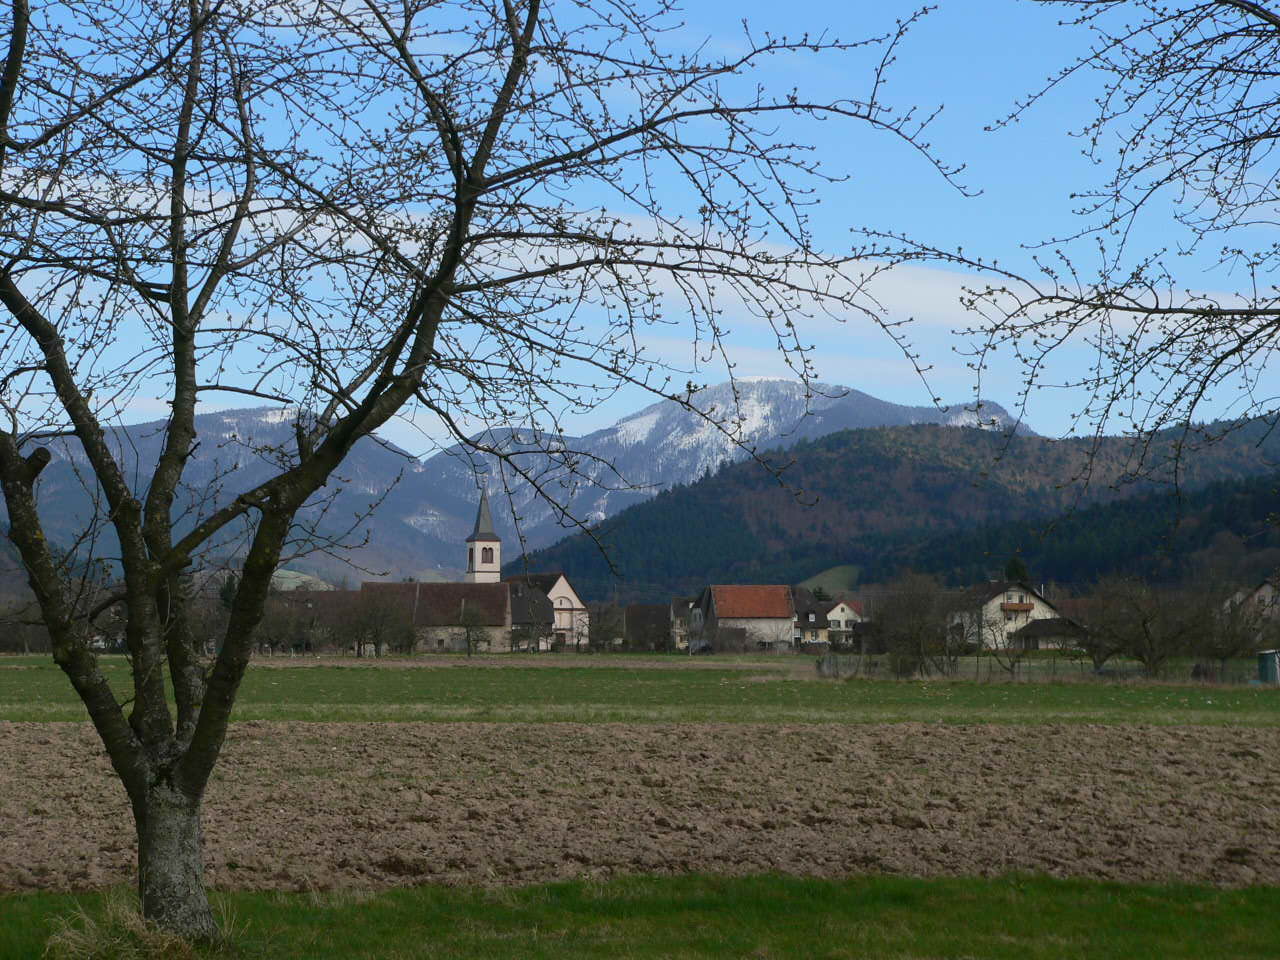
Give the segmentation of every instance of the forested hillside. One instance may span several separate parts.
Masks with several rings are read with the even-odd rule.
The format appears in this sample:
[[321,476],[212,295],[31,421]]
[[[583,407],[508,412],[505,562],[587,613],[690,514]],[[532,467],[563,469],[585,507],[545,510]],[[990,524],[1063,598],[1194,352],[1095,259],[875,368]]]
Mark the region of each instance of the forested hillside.
[[[530,570],[564,570],[591,599],[657,600],[694,591],[710,582],[797,582],[838,563],[860,566],[864,580],[886,578],[910,564],[958,583],[996,570],[1019,547],[1039,575],[1069,580],[1096,575],[1100,563],[1139,563],[1168,572],[1179,565],[1158,556],[1176,513],[1171,462],[1182,433],[1163,435],[1149,452],[1150,467],[1139,480],[1132,476],[1136,452],[1129,438],[1055,441],[1034,437],[1008,437],[966,428],[923,425],[842,432],[799,445],[775,458],[788,465],[779,480],[753,463],[732,464],[696,483],[672,489],[603,523],[594,532],[608,551],[608,559],[582,534],[530,555]],[[1272,472],[1280,445],[1260,427],[1237,430],[1216,443],[1182,450],[1178,487],[1186,523],[1177,550],[1204,549],[1190,532],[1201,528],[1207,543],[1217,529],[1241,530],[1265,503],[1269,480],[1246,484]],[[1137,497],[1126,515],[1089,510]],[[1065,514],[1052,540],[1038,539],[1050,520]],[[1213,484],[1200,515],[1189,497]],[[523,559],[507,569],[523,570]],[[1229,513],[1235,526],[1222,526]]]
[[1007,558],[1020,555],[1035,579],[1085,585],[1108,573],[1130,573],[1153,581],[1176,582],[1194,578],[1236,583],[1254,582],[1280,568],[1280,527],[1276,515],[1280,506],[1280,473],[1220,482],[1180,496],[1166,491],[1084,508],[1045,521],[1027,520],[984,526],[969,532],[935,537],[868,560],[861,570],[864,581],[885,581],[909,569],[934,574],[946,582],[958,585],[998,575]]

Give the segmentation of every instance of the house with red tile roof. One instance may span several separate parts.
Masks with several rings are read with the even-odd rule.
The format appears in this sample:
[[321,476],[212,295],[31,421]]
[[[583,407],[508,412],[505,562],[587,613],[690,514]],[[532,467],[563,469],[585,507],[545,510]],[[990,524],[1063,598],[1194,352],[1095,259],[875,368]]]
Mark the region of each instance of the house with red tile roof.
[[744,637],[747,648],[776,651],[792,648],[795,611],[791,586],[785,585],[711,585],[702,592],[690,615],[690,653],[706,648],[717,649],[717,636],[722,633],[735,638]]

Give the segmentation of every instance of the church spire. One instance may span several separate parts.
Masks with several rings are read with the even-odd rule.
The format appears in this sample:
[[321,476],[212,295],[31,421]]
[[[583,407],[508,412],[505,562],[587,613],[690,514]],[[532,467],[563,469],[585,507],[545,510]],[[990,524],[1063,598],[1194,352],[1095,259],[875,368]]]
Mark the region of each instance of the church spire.
[[492,516],[487,494],[487,487],[483,485],[473,533],[467,539],[467,569],[463,581],[475,583],[498,583],[501,579],[501,539],[494,530]]
[[501,541],[494,530],[491,512],[487,495],[487,486],[482,486],[481,495],[475,524],[472,534],[467,538],[467,542],[488,541]]

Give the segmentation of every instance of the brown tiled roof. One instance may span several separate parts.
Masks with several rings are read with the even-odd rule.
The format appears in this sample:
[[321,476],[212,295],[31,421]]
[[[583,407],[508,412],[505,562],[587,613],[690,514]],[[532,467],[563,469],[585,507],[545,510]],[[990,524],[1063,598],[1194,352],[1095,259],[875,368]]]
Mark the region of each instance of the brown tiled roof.
[[359,591],[349,590],[295,590],[273,595],[274,601],[282,604],[299,615],[313,619],[317,623],[333,624],[355,611],[360,597]]
[[721,618],[793,618],[793,610],[791,588],[786,585],[714,585],[711,587],[716,617]]
[[510,590],[505,583],[424,583],[418,582],[400,583],[366,582],[361,585],[362,591],[374,591],[389,602],[404,604],[414,611],[414,627],[431,627],[456,626],[462,623],[463,611],[478,612],[480,626],[506,626]]

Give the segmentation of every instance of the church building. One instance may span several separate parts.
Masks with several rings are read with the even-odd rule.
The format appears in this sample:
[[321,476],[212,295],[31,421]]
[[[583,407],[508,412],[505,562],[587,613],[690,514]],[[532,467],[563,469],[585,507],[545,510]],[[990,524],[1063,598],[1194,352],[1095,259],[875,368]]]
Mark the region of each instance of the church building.
[[487,489],[482,487],[474,527],[465,541],[466,569],[461,583],[418,582],[364,582],[360,592],[376,595],[387,610],[399,610],[414,632],[416,649],[421,652],[501,652],[521,650],[585,649],[589,622],[585,606],[562,574],[526,575],[502,579],[502,542],[495,530]]

